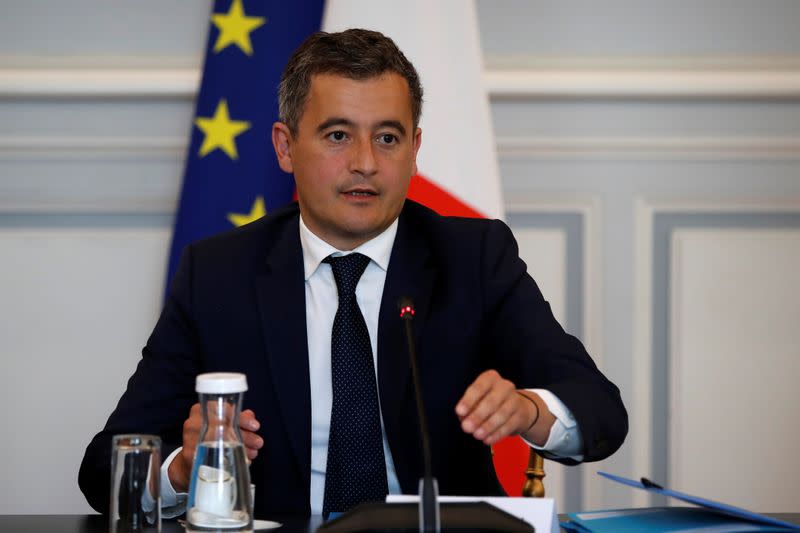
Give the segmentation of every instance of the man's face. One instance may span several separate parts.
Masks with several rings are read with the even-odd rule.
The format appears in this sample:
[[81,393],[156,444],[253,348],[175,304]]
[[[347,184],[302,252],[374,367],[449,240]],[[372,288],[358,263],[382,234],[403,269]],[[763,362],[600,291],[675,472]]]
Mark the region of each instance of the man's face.
[[273,127],[273,142],[281,168],[295,175],[299,205],[304,221],[311,231],[338,249],[350,250],[383,232],[399,215],[407,192],[411,176],[416,173],[416,156],[421,140],[421,130],[414,129],[408,85],[404,78],[395,73],[387,72],[377,77],[364,80],[355,80],[335,74],[313,75],[308,97],[295,136],[284,123],[276,123]]

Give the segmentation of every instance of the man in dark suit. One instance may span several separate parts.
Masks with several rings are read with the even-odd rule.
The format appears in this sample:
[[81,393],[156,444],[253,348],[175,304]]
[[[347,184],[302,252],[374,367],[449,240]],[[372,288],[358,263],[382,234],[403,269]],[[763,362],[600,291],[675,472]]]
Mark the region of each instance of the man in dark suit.
[[[249,386],[240,423],[256,488],[256,513],[341,511],[357,502],[384,498],[386,492],[416,493],[423,466],[409,365],[397,301],[407,295],[417,304],[414,320],[423,390],[430,424],[434,473],[444,494],[502,494],[493,470],[489,445],[517,433],[552,458],[568,464],[605,458],[621,446],[627,431],[627,416],[617,388],[600,373],[579,341],[562,330],[520,258],[511,232],[502,222],[443,217],[405,198],[421,141],[420,118],[422,91],[414,68],[389,38],[365,30],[313,35],[294,53],[284,73],[280,91],[280,121],[273,126],[273,145],[282,169],[295,175],[298,203],[236,230],[187,247],[161,316],[126,391],[102,432],[89,445],[80,471],[80,486],[96,510],[107,510],[110,436],[119,432],[158,433],[164,443],[165,506],[180,513],[201,422],[193,382],[198,373],[214,371],[245,372]],[[358,269],[352,283],[342,280]]]

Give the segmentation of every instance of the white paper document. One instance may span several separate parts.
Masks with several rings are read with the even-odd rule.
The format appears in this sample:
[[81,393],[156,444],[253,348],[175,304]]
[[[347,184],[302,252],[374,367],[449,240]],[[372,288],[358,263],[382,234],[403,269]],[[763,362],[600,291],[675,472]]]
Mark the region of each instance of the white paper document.
[[[494,497],[450,496],[439,496],[439,503],[486,502],[534,526],[536,533],[544,532],[555,533],[559,532],[555,500],[551,498]],[[420,498],[416,495],[387,495],[386,503],[401,503],[418,502]]]

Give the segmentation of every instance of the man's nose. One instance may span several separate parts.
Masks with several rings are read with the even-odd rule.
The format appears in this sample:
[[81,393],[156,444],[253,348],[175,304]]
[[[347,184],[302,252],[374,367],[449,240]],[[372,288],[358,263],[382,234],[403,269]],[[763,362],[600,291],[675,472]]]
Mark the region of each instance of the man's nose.
[[353,144],[353,152],[351,162],[351,171],[369,177],[377,172],[377,160],[374,151],[376,147],[372,139],[368,138],[366,139],[360,139]]

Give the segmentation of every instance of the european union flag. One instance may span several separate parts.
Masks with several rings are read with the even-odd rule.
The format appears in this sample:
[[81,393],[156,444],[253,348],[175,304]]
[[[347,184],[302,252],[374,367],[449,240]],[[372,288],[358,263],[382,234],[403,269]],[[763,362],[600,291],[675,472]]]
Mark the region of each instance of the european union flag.
[[263,0],[216,0],[212,11],[201,86],[197,101],[191,139],[172,242],[167,281],[172,279],[183,248],[193,241],[245,224],[290,201],[294,193],[293,177],[280,171],[271,143],[271,126],[277,119],[277,89],[282,71],[292,51],[309,35],[320,28],[324,0],[273,1]]

